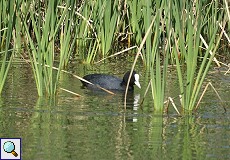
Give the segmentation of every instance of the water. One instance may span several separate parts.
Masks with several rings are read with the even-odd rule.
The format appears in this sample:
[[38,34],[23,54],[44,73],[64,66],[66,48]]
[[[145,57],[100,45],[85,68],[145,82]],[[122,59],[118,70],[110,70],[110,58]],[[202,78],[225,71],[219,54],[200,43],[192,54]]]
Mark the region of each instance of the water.
[[[230,159],[230,134],[229,93],[229,82],[227,77],[223,77],[223,74],[215,72],[210,76],[213,83],[218,89],[222,98],[226,103],[227,112],[225,113],[213,91],[209,89],[197,113],[192,115],[178,116],[171,106],[169,109],[169,114],[161,114],[154,112],[150,91],[145,101],[143,107],[139,105],[145,90],[136,89],[134,93],[128,96],[126,112],[123,106],[124,98],[123,94],[110,95],[103,93],[95,93],[81,88],[81,83],[75,78],[66,74],[62,74],[60,86],[67,89],[74,91],[84,97],[77,97],[59,89],[57,98],[38,98],[32,73],[30,69],[27,65],[18,64],[13,66],[8,78],[0,103],[0,137],[22,137],[22,157],[26,160],[32,159],[36,160],[51,159],[115,159],[200,159]],[[81,76],[88,73],[97,72],[113,73],[121,77],[122,75],[130,66],[125,66],[123,72],[116,68],[116,64],[111,63],[109,68],[104,65],[93,68],[89,66],[79,66],[73,65],[70,70],[74,73]],[[142,89],[148,85],[144,83],[144,72],[141,79]]]

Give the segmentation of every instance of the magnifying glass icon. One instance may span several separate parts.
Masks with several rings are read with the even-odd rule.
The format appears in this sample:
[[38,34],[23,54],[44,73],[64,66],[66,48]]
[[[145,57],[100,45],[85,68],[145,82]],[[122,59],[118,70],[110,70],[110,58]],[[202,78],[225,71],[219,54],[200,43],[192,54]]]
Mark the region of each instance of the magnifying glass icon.
[[15,150],[15,146],[13,142],[9,141],[8,141],[3,144],[3,148],[5,152],[13,154],[16,158],[18,155]]

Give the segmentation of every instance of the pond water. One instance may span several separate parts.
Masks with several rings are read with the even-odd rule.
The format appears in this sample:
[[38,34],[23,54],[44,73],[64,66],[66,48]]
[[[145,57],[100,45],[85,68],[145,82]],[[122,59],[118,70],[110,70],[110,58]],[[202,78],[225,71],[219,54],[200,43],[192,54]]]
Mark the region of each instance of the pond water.
[[[10,72],[0,102],[0,137],[18,137],[22,138],[22,156],[24,160],[63,159],[98,159],[102,160],[107,159],[200,159],[230,159],[230,117],[229,106],[230,76],[225,76],[220,72],[212,72],[206,81],[211,81],[216,88],[225,102],[226,112],[222,108],[218,99],[211,89],[208,90],[202,102],[198,111],[192,115],[178,116],[171,106],[167,115],[154,112],[150,91],[142,106],[139,105],[143,97],[147,84],[144,72],[140,69],[142,89],[135,88],[134,93],[129,95],[127,101],[127,108],[125,111],[123,106],[124,98],[123,94],[109,95],[105,93],[96,93],[82,88],[79,80],[70,75],[62,73],[61,77],[60,86],[82,95],[84,97],[77,97],[61,90],[58,91],[58,95],[54,98],[38,98],[33,77],[32,72],[29,66],[25,64],[14,64]],[[120,77],[131,67],[125,63],[118,64],[111,62],[108,67],[103,65],[94,66],[78,65],[74,64],[68,69],[73,73],[80,76],[90,73],[97,72],[109,73]],[[179,89],[172,84],[177,82],[170,81],[171,89],[167,92],[172,93]]]

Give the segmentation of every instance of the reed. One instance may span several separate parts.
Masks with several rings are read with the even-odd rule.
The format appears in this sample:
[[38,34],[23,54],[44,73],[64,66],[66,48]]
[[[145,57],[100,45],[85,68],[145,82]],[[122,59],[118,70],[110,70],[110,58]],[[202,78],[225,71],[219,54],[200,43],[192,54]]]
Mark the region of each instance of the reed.
[[[128,24],[130,32],[133,33],[132,39],[131,37],[133,43],[140,44],[142,42],[143,34],[144,31],[142,30],[143,24],[142,26],[143,20],[142,21],[143,14],[142,9],[144,1],[134,0],[132,1],[128,1],[127,4],[128,8],[127,21],[130,23]],[[142,51],[144,51],[143,49]]]
[[[72,2],[66,3],[66,7],[59,7],[58,3],[54,3],[54,1],[45,2],[47,7],[45,11],[42,10],[41,4],[37,4],[32,5],[35,7],[29,7],[29,20],[31,20],[33,30],[35,37],[33,38],[26,21],[24,21],[24,26],[26,31],[26,35],[31,51],[29,54],[36,82],[39,97],[44,95],[44,88],[46,94],[53,96],[56,92],[57,86],[60,74],[60,70],[67,65],[70,55],[73,49],[74,43],[76,39],[76,35],[72,36],[71,34],[75,29],[72,24],[74,21],[73,17],[74,11],[73,9],[74,7]],[[56,43],[61,44],[59,49],[60,49],[59,55],[55,57],[55,47]],[[58,65],[59,70],[57,72],[53,70],[53,66]],[[59,57],[59,60],[57,64],[55,64],[55,60]],[[45,14],[44,21],[42,16],[36,16],[39,15]],[[39,7],[35,8],[36,5]]]
[[116,0],[114,1],[110,0],[106,1],[100,0],[96,0],[98,1],[83,2],[81,6],[81,10],[82,12],[81,16],[79,20],[81,23],[78,24],[79,32],[76,32],[79,38],[78,41],[80,45],[81,48],[86,48],[84,49],[83,49],[85,57],[85,62],[88,63],[92,63],[97,55],[103,58],[104,58],[108,55],[110,50],[111,50],[116,34],[115,34],[117,30],[119,24],[118,19],[119,14],[118,7],[118,1]]
[[94,5],[96,2],[93,3],[84,1],[84,2],[81,3],[77,12],[76,12],[78,24],[77,22],[76,27],[76,32],[73,33],[77,35],[76,45],[75,46],[76,50],[75,54],[78,54],[82,60],[86,63],[92,63],[99,52],[99,45],[100,43],[95,30],[94,21],[92,19],[96,18],[97,14],[93,14],[95,9],[95,5]]
[[[170,4],[172,3],[167,4],[165,0],[155,4],[155,8],[158,8],[155,13],[156,13],[156,17],[152,31],[153,32],[152,37],[148,38],[146,42],[146,60],[147,66],[150,66],[150,75],[152,83],[151,82],[152,95],[154,103],[154,109],[163,111],[164,103],[164,96],[166,84],[169,54],[169,43],[171,34],[168,32],[167,36],[168,37],[164,36],[164,31],[166,23],[168,23],[166,19],[163,16],[164,13],[166,17],[170,17]],[[146,18],[148,17],[151,11],[151,10],[146,9]],[[161,40],[165,42],[167,42],[166,43],[162,45]],[[167,27],[169,27],[169,31],[170,31],[170,22]],[[160,50],[160,45],[162,48],[162,50]],[[151,7],[150,3],[149,6]]]
[[[201,12],[203,4],[198,2],[195,4],[191,4],[191,2],[185,2],[180,9],[176,2],[174,5],[175,26],[174,37],[174,41],[176,45],[173,52],[175,56],[179,83],[180,87],[181,97],[181,104],[183,108],[187,111],[193,110],[197,101],[202,85],[207,74],[212,61],[213,61],[216,52],[215,48],[218,46],[220,37],[216,35],[218,28],[217,22],[221,20],[223,11],[221,11],[220,15],[212,29],[212,36],[207,45],[205,45],[206,51],[202,51],[203,55],[200,65],[198,62],[200,50],[199,48],[202,43],[206,44],[202,34],[205,28],[207,32],[210,27],[209,25],[207,29],[205,25],[201,23],[210,20],[206,14],[203,18]],[[182,53],[184,56],[184,62],[182,66],[178,56]],[[216,8],[215,4],[214,2],[212,8]],[[186,10],[186,12],[182,11]],[[217,40],[217,42],[214,41]]]
[[[99,59],[105,59],[112,56],[111,52],[113,46],[118,39],[118,35],[126,34],[128,45],[139,46],[137,55],[141,55],[145,66],[150,78],[151,83],[152,96],[154,100],[154,106],[156,110],[162,110],[164,106],[166,83],[168,75],[167,74],[169,64],[175,64],[180,88],[182,107],[186,110],[193,110],[209,68],[213,61],[219,65],[215,55],[219,48],[223,35],[229,40],[228,36],[230,23],[229,5],[226,0],[222,2],[216,1],[168,1],[164,0],[160,1],[135,0],[131,1],[108,0],[86,1],[77,2],[60,0],[56,1],[36,1],[32,0],[28,1],[22,0],[8,1],[4,0],[0,2],[1,15],[0,18],[0,49],[1,55],[0,92],[1,92],[13,59],[13,55],[15,51],[21,52],[24,44],[26,53],[29,57],[34,75],[39,96],[48,95],[55,95],[57,89],[60,73],[63,68],[68,66],[69,57],[79,56],[85,63],[93,63]],[[133,60],[136,64],[137,57]],[[58,70],[53,70],[53,67],[58,68]]]
[[[193,1],[195,2],[175,1],[166,2],[168,1],[154,2],[146,1],[142,4],[139,0],[132,3],[128,3],[130,10],[130,17],[131,23],[130,25],[133,30],[136,42],[138,42],[141,36],[146,31],[150,24],[149,20],[155,15],[156,17],[154,24],[151,30],[152,34],[146,38],[145,48],[142,48],[144,60],[147,68],[150,72],[152,94],[155,109],[162,110],[164,103],[164,98],[165,86],[167,79],[167,69],[170,61],[171,63],[175,63],[178,75],[179,86],[181,94],[181,105],[186,110],[193,110],[198,97],[199,93],[212,61],[214,60],[219,65],[217,60],[215,57],[215,52],[219,45],[221,36],[218,32],[218,23],[223,22],[223,13],[223,9],[220,9],[221,4],[215,0],[210,3]],[[205,39],[208,40],[208,44],[201,48],[206,48],[205,52],[199,48],[207,41],[201,38],[205,35]],[[141,8],[141,12],[136,11],[138,7]],[[201,64],[197,62],[201,60]]]
[[172,8],[171,0],[168,4],[167,1],[161,1],[161,3],[156,3],[156,8],[161,8],[159,9],[158,10],[159,18],[156,19],[157,23],[154,29],[155,34],[154,37],[153,43],[154,49],[152,50],[153,56],[153,61],[154,61],[150,70],[151,72],[152,78],[152,90],[154,101],[154,105],[157,110],[159,110],[163,111],[164,103],[165,99],[165,95],[167,76],[169,61],[171,42],[172,29],[171,14],[171,6]]
[[1,9],[0,16],[0,44],[0,50],[1,54],[0,58],[1,62],[0,79],[0,95],[1,95],[7,76],[9,72],[10,67],[12,63],[14,53],[15,49],[15,46],[10,44],[13,38],[13,34],[15,23],[16,14],[16,10],[18,6],[18,3],[13,1],[1,1],[0,6],[0,11]]
[[[143,8],[141,16],[136,14],[130,15],[135,17],[139,16],[140,20],[139,22],[135,21],[134,22],[133,28],[139,28],[135,31],[137,32],[136,36],[136,40],[138,41],[143,32],[144,31],[150,35],[144,37],[145,41],[146,40],[144,48],[141,48],[143,52],[144,61],[147,67],[147,71],[150,77],[151,85],[152,96],[154,104],[154,108],[159,111],[163,111],[164,103],[164,96],[166,84],[167,76],[167,70],[168,66],[169,54],[171,31],[170,18],[171,14],[170,11],[171,7],[171,3],[166,3],[166,1],[157,2],[155,3],[148,1],[145,3],[141,2],[143,3],[135,2],[139,5],[138,8]],[[166,24],[167,26],[167,34],[164,34]],[[129,8],[134,11],[136,8],[133,6]],[[154,19],[153,23],[150,25],[151,19]],[[139,23],[143,24],[143,28],[137,27],[142,25]],[[136,19],[131,17],[130,19]],[[165,42],[167,43],[162,43],[161,41]],[[160,46],[162,48],[160,51]]]
[[102,54],[103,59],[106,55],[108,55],[109,50],[110,50],[115,37],[115,34],[118,23],[118,15],[119,17],[118,8],[118,0],[113,0],[115,1],[109,0],[106,1],[100,0],[93,2],[93,11],[94,11],[92,16],[94,20],[93,21],[93,26],[95,26],[95,30],[97,34],[97,38],[99,42],[99,46],[100,50],[99,50]]

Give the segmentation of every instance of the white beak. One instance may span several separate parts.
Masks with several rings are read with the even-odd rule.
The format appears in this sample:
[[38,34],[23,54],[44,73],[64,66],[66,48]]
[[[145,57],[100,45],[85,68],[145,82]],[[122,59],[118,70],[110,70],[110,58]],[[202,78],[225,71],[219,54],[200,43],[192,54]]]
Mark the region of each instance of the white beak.
[[134,82],[137,87],[141,88],[141,86],[139,82],[139,75],[137,74],[134,75],[135,81]]

